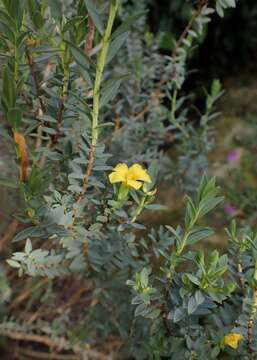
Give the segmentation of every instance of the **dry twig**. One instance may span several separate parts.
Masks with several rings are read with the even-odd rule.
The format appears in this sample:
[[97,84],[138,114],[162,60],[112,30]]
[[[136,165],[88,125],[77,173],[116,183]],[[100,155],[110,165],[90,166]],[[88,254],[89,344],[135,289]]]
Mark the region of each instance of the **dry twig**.
[[48,280],[50,279],[46,278],[40,281],[33,287],[28,288],[27,290],[21,293],[18,297],[14,299],[14,301],[10,304],[9,309],[12,310],[15,308],[27,299],[33,291],[37,290],[41,287],[45,285],[50,281]]
[[90,56],[90,53],[93,47],[93,44],[95,32],[95,27],[94,22],[93,22],[91,17],[89,15],[88,19],[87,28],[88,30],[86,38],[85,45],[84,49],[87,56]]
[[[27,333],[10,330],[0,329],[0,335],[7,337],[14,340],[28,342],[33,342],[41,344],[51,349],[56,349],[60,351],[66,349],[70,349],[71,347],[69,343],[66,338],[51,339],[50,337],[42,335],[29,334]],[[76,345],[72,349],[77,356],[77,360],[82,360],[82,353],[84,358],[90,360],[112,360],[112,357],[109,356],[97,351],[92,349],[87,345],[85,345],[85,348],[81,350],[81,345]],[[49,353],[48,355],[48,359],[52,359]]]
[[19,224],[19,221],[15,219],[13,219],[11,223],[8,226],[4,234],[1,238],[0,241],[0,251],[2,251],[6,244],[12,239],[15,234]]

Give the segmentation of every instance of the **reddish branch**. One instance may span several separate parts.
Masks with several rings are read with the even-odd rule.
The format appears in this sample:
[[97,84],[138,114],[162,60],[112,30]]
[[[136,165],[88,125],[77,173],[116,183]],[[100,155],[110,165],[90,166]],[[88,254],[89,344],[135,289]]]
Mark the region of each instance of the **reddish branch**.
[[[91,145],[89,152],[88,163],[83,181],[83,183],[82,190],[77,199],[76,202],[77,206],[80,203],[88,189],[89,179],[91,175],[93,168],[95,153],[95,146]],[[90,53],[93,47],[93,43],[95,34],[95,25],[90,16],[88,16],[87,28],[88,30],[85,43],[85,51],[86,55],[90,56]],[[74,212],[74,218],[76,213],[77,212]]]
[[14,133],[14,140],[18,148],[19,155],[20,159],[20,181],[25,183],[28,179],[28,175],[29,159],[28,154],[26,148],[26,141],[24,137],[21,133],[15,132]]
[[13,237],[16,233],[17,228],[19,224],[18,220],[14,219],[12,221],[6,229],[4,234],[0,240],[0,251],[2,251],[5,246]]
[[178,48],[182,45],[183,41],[188,35],[188,34],[195,22],[198,17],[200,16],[204,6],[207,5],[208,1],[206,0],[199,0],[198,3],[197,9],[194,13],[192,17],[187,25],[183,31],[176,44],[172,52],[172,58],[175,59],[177,52]]
[[56,134],[52,137],[52,141],[51,146],[55,145],[57,143],[59,136],[60,138],[61,130],[61,126],[63,121],[63,117],[65,108],[65,95],[60,96],[59,107],[57,115],[57,130]]
[[161,81],[160,82],[157,88],[153,90],[149,101],[143,110],[135,116],[135,120],[142,119],[143,119],[144,115],[149,111],[154,103],[158,102],[162,95],[161,89],[160,88],[163,84],[165,82]]
[[31,75],[33,79],[35,88],[36,90],[37,97],[39,101],[40,105],[41,108],[44,113],[46,111],[46,107],[42,99],[41,100],[40,91],[40,87],[38,79],[36,73],[35,67],[35,63],[33,57],[29,52],[27,49],[27,55],[28,63],[30,70]]
[[76,204],[79,204],[83,198],[83,197],[87,190],[89,182],[89,179],[91,175],[93,168],[95,153],[95,146],[91,145],[91,147],[89,153],[88,165],[87,166],[85,176],[84,175],[82,190],[77,199]]
[[91,17],[90,16],[88,17],[87,28],[88,30],[86,38],[84,50],[85,50],[86,55],[90,56],[90,53],[93,47],[93,44],[95,32],[95,26],[93,22]]
[[[174,62],[179,48],[188,34],[194,24],[196,20],[201,14],[204,7],[208,2],[208,0],[199,0],[197,8],[189,22],[183,31],[176,44],[172,52],[172,56],[173,62]],[[135,119],[142,119],[146,113],[150,110],[153,104],[161,98],[162,94],[161,87],[169,80],[163,77],[159,82],[156,88],[153,92],[145,108],[141,112],[136,115],[135,114]],[[174,78],[175,74],[175,72],[172,73],[172,78]]]

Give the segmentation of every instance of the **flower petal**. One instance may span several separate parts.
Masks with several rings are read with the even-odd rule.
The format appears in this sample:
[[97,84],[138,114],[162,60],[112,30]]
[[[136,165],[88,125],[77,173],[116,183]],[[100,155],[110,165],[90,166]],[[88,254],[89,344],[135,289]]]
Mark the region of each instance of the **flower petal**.
[[128,179],[126,183],[127,185],[128,186],[137,190],[141,188],[140,187],[142,186],[142,183],[138,181],[130,179]]
[[128,178],[134,180],[138,180],[146,182],[151,183],[151,179],[146,170],[142,168],[142,166],[138,164],[135,164],[131,166],[128,171]]
[[224,338],[224,344],[231,347],[231,348],[236,349],[237,349],[238,345],[238,342],[243,339],[243,336],[241,334],[237,333],[231,333],[227,335]]
[[124,163],[120,163],[115,167],[113,172],[110,174],[109,175],[109,179],[111,183],[124,182],[126,181],[127,174],[128,172],[128,168],[126,164]]
[[114,169],[114,171],[124,175],[124,177],[127,173],[129,169],[128,168],[127,164],[123,163],[119,163],[119,165],[118,163]]
[[121,174],[117,172],[113,172],[109,174],[109,179],[110,183],[112,183],[123,182],[124,180],[124,176]]

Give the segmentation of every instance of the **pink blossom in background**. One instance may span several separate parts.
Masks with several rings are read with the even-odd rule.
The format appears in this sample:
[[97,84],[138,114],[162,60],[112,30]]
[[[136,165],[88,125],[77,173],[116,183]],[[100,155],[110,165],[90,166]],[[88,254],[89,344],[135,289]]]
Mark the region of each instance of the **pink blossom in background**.
[[238,211],[235,207],[229,204],[226,204],[224,207],[224,209],[225,213],[229,215],[229,216],[233,216],[236,215],[236,214]]
[[226,159],[227,159],[228,162],[234,162],[238,160],[239,160],[240,156],[240,152],[237,150],[233,150],[229,152]]

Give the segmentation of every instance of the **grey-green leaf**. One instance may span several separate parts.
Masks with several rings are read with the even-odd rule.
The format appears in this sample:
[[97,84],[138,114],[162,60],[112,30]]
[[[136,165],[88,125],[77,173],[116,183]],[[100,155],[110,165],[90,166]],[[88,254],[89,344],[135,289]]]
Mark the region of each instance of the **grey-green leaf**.
[[123,33],[115,38],[111,43],[109,47],[109,49],[107,57],[106,63],[108,63],[112,60],[123,45],[126,40],[128,37],[129,32],[125,32],[127,33]]
[[97,29],[102,36],[104,29],[104,27],[101,18],[97,9],[92,0],[84,0],[85,4],[89,14],[93,21]]
[[100,105],[101,107],[107,104],[113,99],[115,98],[119,90],[121,84],[125,76],[121,76],[121,77],[111,79],[107,81],[102,90],[102,94],[100,102]]

